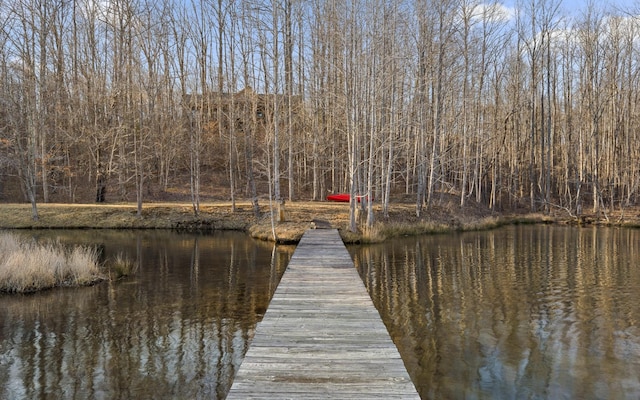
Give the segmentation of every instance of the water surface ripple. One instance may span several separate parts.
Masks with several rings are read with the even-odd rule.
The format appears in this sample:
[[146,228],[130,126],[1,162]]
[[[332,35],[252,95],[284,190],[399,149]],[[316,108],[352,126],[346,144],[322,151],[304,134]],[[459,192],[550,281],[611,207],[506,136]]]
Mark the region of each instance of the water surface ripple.
[[242,233],[224,232],[211,235],[191,235],[160,231],[88,231],[34,232],[29,235],[55,237],[63,243],[98,245],[105,260],[119,253],[140,263],[136,274],[121,281],[76,289],[62,288],[29,295],[0,295],[0,399],[224,399],[258,322],[265,310],[293,250],[276,251],[272,244],[253,241]]
[[401,353],[411,376],[423,399],[639,399],[640,392],[640,230],[543,226],[514,226],[491,231],[399,239],[387,244],[349,248],[369,291]]
[[[513,226],[490,231],[399,239],[380,245],[349,247],[352,257],[423,399],[640,399],[640,230],[543,226]],[[52,290],[32,295],[0,295],[0,399],[135,398],[163,399],[186,398],[224,399],[256,326],[263,314],[294,248],[253,241],[243,234],[230,232],[211,235],[185,235],[160,231],[33,231],[25,234],[58,238],[62,243],[98,245],[106,259],[121,252],[140,264],[138,274],[115,283],[106,283],[86,288]]]

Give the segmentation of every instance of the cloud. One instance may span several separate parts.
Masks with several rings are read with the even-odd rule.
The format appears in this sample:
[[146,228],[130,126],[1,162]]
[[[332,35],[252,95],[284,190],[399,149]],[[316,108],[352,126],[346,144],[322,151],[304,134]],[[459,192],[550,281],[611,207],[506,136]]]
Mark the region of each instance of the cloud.
[[480,3],[475,7],[474,12],[474,18],[488,22],[494,23],[499,22],[508,22],[514,19],[516,12],[515,8],[511,7],[508,7],[501,3],[497,2],[490,3]]

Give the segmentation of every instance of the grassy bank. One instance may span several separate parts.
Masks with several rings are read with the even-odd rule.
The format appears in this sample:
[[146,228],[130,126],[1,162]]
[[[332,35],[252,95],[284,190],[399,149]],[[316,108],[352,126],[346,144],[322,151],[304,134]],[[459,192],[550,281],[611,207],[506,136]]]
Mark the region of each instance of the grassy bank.
[[[50,228],[77,229],[102,228],[117,229],[171,229],[191,231],[238,230],[247,232],[253,237],[265,240],[273,240],[273,231],[270,210],[266,205],[262,205],[260,217],[255,216],[249,202],[236,202],[236,210],[232,212],[231,204],[226,202],[202,203],[199,217],[195,217],[190,203],[145,203],[141,217],[137,216],[135,204],[39,204],[40,219],[34,222],[30,217],[30,206],[26,204],[0,204],[0,228],[23,229],[46,229]],[[287,202],[285,206],[285,222],[275,224],[276,235],[279,242],[297,242],[306,230],[316,223],[339,229],[345,242],[379,242],[392,237],[445,232],[455,230],[474,230],[491,228],[510,223],[552,221],[554,217],[541,215],[497,215],[478,205],[471,205],[461,210],[455,198],[448,201],[441,201],[429,207],[419,219],[415,214],[415,205],[410,203],[391,203],[388,216],[384,216],[379,205],[375,206],[375,223],[373,227],[356,233],[349,232],[349,205],[344,203],[318,202]]]
[[88,285],[104,279],[98,265],[98,255],[95,249],[79,246],[68,249],[53,243],[37,243],[6,232],[0,234],[0,292],[21,293],[27,293],[59,286],[75,286]]
[[171,229],[196,227],[200,224],[210,226],[216,229],[238,229],[243,230],[247,228],[246,224],[251,215],[248,205],[239,205],[238,212],[230,214],[230,204],[220,203],[213,205],[203,205],[201,214],[199,218],[194,217],[191,206],[183,203],[153,203],[145,204],[141,216],[137,216],[137,210],[135,204],[128,203],[116,204],[48,204],[38,204],[39,220],[33,221],[30,216],[30,204],[0,204],[0,228],[15,229],[37,229],[41,228],[82,229],[98,228],[111,229]]

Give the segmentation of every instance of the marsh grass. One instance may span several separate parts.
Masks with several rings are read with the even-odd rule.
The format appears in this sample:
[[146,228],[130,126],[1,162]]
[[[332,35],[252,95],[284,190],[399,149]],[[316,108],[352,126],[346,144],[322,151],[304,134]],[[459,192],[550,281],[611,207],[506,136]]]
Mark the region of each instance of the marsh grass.
[[59,286],[80,286],[92,284],[104,279],[100,271],[97,250],[93,248],[80,246],[69,248],[53,242],[39,243],[8,233],[0,233],[0,292],[27,293]]
[[379,243],[391,238],[407,236],[415,236],[425,234],[435,234],[455,231],[460,229],[460,226],[434,221],[420,221],[416,222],[397,222],[377,223],[370,227],[364,227],[360,235],[358,242],[363,243]]
[[122,252],[118,252],[108,263],[108,268],[109,272],[110,280],[116,280],[132,275],[136,273],[138,269],[139,264],[130,258],[129,258]]
[[469,231],[493,229],[511,223],[525,223],[520,221],[512,221],[508,219],[495,217],[486,217],[484,218],[467,220],[453,220],[446,223],[434,221],[423,221],[407,223],[398,222],[394,223],[377,223],[370,227],[365,227],[357,234],[349,234],[346,230],[342,233],[344,242],[361,243],[379,243],[394,237],[415,236],[426,234],[435,234],[459,231]]

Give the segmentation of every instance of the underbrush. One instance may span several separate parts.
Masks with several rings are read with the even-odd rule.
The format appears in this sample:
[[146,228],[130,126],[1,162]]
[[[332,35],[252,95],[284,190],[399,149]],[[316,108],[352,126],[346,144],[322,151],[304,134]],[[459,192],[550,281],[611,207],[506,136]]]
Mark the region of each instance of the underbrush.
[[0,292],[21,293],[27,293],[59,286],[78,286],[89,285],[105,279],[99,268],[99,256],[96,248],[78,246],[74,247],[65,247],[58,243],[49,242],[45,243],[39,243],[33,240],[25,239],[17,235],[9,233],[0,233]]

